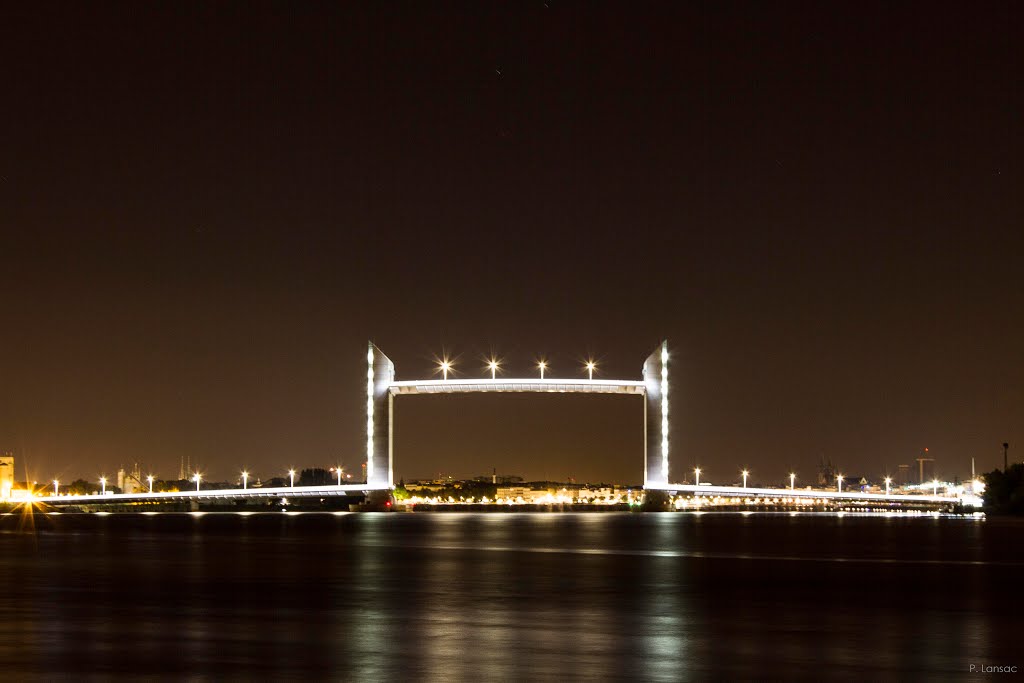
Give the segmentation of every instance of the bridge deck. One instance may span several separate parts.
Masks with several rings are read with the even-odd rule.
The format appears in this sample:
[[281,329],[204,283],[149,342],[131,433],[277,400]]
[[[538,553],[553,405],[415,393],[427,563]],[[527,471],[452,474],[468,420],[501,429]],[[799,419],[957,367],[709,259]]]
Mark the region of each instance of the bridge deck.
[[866,501],[885,501],[903,503],[951,503],[962,502],[963,504],[977,507],[981,505],[981,499],[975,496],[967,495],[960,497],[945,495],[915,494],[891,494],[854,491],[833,491],[816,489],[760,488],[749,487],[681,484],[665,484],[646,487],[678,493],[688,493],[696,495],[753,498],[759,497],[788,498],[837,499]]
[[[54,505],[103,504],[197,500],[228,500],[278,498],[342,497],[377,490],[389,490],[393,487],[377,488],[362,483],[356,484],[236,489],[215,489],[152,493],[37,496],[32,501]],[[762,488],[751,487],[678,484],[664,484],[646,488],[694,495],[751,498],[783,498],[836,499],[856,501],[883,501],[897,503],[962,503],[967,506],[981,507],[981,498],[969,495],[958,497],[946,495],[868,493],[857,491],[831,491],[814,489]]]
[[207,489],[198,491],[192,490],[188,491],[120,494],[109,493],[105,494],[79,495],[38,496],[33,498],[34,501],[51,504],[78,504],[150,502],[168,501],[231,499],[337,497],[363,493],[376,489],[365,484],[345,484],[341,485],[251,488],[243,489]]
[[408,380],[391,382],[389,389],[392,395],[485,392],[581,393],[599,393],[644,395],[647,391],[644,381],[599,379],[590,380],[584,379],[497,378],[493,379]]

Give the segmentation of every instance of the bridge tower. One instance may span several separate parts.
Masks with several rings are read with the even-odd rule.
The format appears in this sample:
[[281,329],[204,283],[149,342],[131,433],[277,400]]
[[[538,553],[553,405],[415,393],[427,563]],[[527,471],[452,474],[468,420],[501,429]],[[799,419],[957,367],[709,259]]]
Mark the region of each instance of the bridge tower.
[[[644,394],[644,488],[665,489],[669,486],[669,388],[668,375],[669,357],[667,341],[663,341],[645,361],[643,367],[643,380],[580,380],[538,379],[472,380],[456,380],[444,386],[465,391],[525,391],[544,392],[557,391]],[[395,364],[371,341],[368,346],[366,395],[367,399],[366,481],[368,489],[380,490],[393,488],[393,438],[394,400],[396,393],[435,393],[437,380],[395,382]]]
[[370,341],[368,346],[367,359],[367,432],[366,455],[366,480],[368,487],[377,489],[393,488],[393,406],[394,398],[390,391],[390,386],[395,377],[394,363]]
[[647,358],[643,367],[643,379],[645,386],[644,430],[645,450],[644,487],[663,487],[669,484],[669,397],[668,371],[669,359],[667,339]]

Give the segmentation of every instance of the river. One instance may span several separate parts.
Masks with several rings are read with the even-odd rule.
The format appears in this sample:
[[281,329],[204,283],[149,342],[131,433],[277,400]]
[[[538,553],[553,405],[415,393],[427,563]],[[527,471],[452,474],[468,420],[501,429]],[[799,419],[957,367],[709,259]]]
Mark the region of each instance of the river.
[[1020,581],[1024,573],[1023,523],[1014,520],[913,515],[776,513],[277,513],[0,515],[0,567],[5,585],[0,602],[0,670],[4,679],[192,677],[200,679],[463,680],[820,680],[824,678],[970,679],[971,666],[1022,666]]

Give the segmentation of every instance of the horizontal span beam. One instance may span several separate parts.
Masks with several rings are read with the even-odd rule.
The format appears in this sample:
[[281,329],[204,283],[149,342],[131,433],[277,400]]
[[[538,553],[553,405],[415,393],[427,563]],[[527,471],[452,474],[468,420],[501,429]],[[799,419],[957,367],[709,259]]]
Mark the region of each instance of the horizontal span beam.
[[777,488],[755,488],[751,487],[679,484],[660,484],[655,486],[649,486],[645,488],[700,495],[736,497],[806,498],[904,502],[951,503],[959,501],[973,505],[975,500],[981,501],[972,495],[961,498],[953,496],[918,494],[892,494],[829,490]]
[[641,381],[598,379],[550,379],[528,378],[499,378],[493,379],[409,380],[395,381],[390,384],[390,392],[394,395],[434,394],[478,392],[522,392],[545,393],[595,393],[644,395],[646,391],[645,383]]
[[342,485],[249,488],[245,489],[214,489],[168,492],[117,494],[112,493],[106,494],[42,496],[33,497],[32,501],[53,504],[82,504],[187,500],[266,498],[271,497],[303,497],[336,497],[376,490],[364,484],[346,484]]

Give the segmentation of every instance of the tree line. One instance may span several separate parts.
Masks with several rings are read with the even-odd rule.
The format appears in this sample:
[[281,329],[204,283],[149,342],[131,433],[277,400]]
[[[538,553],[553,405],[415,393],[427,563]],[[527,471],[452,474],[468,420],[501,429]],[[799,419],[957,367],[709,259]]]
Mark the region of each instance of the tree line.
[[987,512],[998,514],[1024,515],[1024,463],[1018,463],[1009,466],[1005,471],[997,469],[983,475],[985,486],[983,494],[984,507]]

